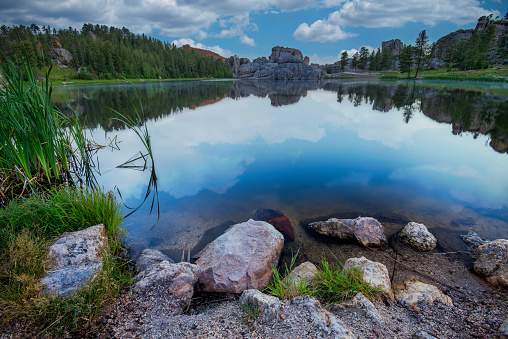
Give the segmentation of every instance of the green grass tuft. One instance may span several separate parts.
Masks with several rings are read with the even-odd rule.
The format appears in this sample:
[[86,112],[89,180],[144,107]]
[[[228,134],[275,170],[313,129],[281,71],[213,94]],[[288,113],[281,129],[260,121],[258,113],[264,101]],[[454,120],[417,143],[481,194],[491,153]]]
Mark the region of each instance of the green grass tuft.
[[330,303],[342,302],[353,297],[360,292],[368,298],[375,296],[381,293],[381,289],[372,287],[371,285],[363,281],[362,275],[358,268],[333,270],[324,258],[322,261],[322,268],[317,271],[316,278],[315,291],[314,295],[323,302]]
[[291,261],[289,267],[285,264],[285,269],[286,275],[284,276],[280,273],[278,268],[276,267],[273,268],[273,276],[272,281],[266,289],[268,293],[279,298],[283,300],[288,300],[298,296],[312,295],[313,291],[308,285],[306,279],[297,280],[288,278],[289,274],[293,269],[299,252],[292,256]]

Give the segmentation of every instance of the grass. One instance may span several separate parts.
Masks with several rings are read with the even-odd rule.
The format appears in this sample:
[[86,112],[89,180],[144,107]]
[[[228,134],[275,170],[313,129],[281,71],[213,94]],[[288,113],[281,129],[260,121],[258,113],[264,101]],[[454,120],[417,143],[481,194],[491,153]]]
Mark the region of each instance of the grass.
[[[96,190],[82,190],[78,188],[54,188],[44,194],[33,195],[27,198],[16,199],[0,211],[0,285],[1,289],[0,310],[3,325],[21,322],[25,324],[26,335],[39,335],[42,330],[47,336],[58,337],[67,336],[90,325],[95,316],[99,314],[106,303],[118,293],[120,289],[131,281],[131,275],[122,258],[123,249],[120,242],[124,232],[120,227],[122,216],[120,205],[111,194]],[[54,237],[64,232],[80,230],[101,223],[105,225],[108,236],[108,246],[103,254],[104,261],[103,266],[95,279],[70,298],[66,299],[50,295],[41,294],[39,280],[47,270],[46,257],[49,245]]]
[[240,306],[242,307],[241,311],[242,311],[241,315],[240,315],[242,323],[247,325],[249,326],[253,326],[254,322],[257,318],[259,314],[257,307],[250,307],[247,301],[246,301]]
[[442,80],[465,81],[469,81],[490,82],[507,83],[508,79],[504,78],[499,78],[484,76],[470,76],[450,75],[427,75],[423,77],[423,80]]
[[71,166],[76,159],[76,155],[73,144],[85,145],[84,138],[76,119],[64,117],[59,111],[55,109],[51,101],[52,88],[47,80],[43,85],[39,85],[29,64],[24,62],[21,66],[16,66],[4,58],[1,69],[4,82],[0,90],[0,203],[4,204],[17,196],[28,195],[44,188],[63,183],[74,184]]
[[309,287],[306,279],[289,279],[289,274],[293,269],[297,259],[298,252],[292,256],[291,261],[289,267],[285,264],[285,269],[286,275],[284,276],[280,273],[278,267],[273,267],[273,276],[272,280],[270,284],[266,289],[268,293],[279,298],[279,299],[286,300],[291,299],[297,296],[312,295],[313,292],[310,286]]
[[353,297],[358,293],[361,293],[368,298],[375,296],[381,293],[381,289],[372,287],[371,285],[363,281],[362,275],[358,268],[348,269],[343,268],[338,270],[333,270],[326,260],[322,260],[322,268],[319,269],[316,275],[315,296],[322,301],[328,303],[335,303],[344,301]]

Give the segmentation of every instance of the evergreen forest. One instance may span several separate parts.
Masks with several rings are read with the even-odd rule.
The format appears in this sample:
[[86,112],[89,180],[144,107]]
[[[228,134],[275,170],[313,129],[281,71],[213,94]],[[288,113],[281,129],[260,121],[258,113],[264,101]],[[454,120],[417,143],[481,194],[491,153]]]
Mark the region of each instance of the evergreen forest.
[[50,65],[55,57],[54,49],[63,48],[71,53],[73,58],[69,61],[65,60],[61,63],[76,70],[76,78],[85,80],[126,78],[155,79],[200,78],[204,77],[215,78],[232,78],[232,73],[226,64],[221,60],[202,56],[193,51],[185,51],[170,43],[161,41],[143,34],[139,35],[132,33],[125,27],[121,28],[110,27],[103,25],[94,25],[86,23],[80,30],[70,27],[66,29],[52,29],[49,25],[40,27],[35,24],[10,27],[4,25],[0,27],[0,50],[7,58],[21,63],[21,57],[25,54],[32,65],[39,69]]

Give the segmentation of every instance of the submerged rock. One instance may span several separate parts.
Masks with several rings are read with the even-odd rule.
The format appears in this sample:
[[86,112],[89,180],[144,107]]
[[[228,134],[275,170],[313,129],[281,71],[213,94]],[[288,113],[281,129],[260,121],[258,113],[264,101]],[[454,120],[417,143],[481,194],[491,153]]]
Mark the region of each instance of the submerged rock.
[[282,313],[284,305],[277,297],[267,295],[255,289],[244,290],[239,300],[241,304],[247,305],[251,310],[258,313],[258,318],[265,324],[269,324],[277,321]]
[[395,299],[401,304],[406,307],[418,310],[417,303],[423,302],[431,304],[435,301],[445,304],[449,306],[454,306],[450,297],[444,295],[436,286],[417,281],[407,281],[403,284],[398,285],[395,289]]
[[495,286],[508,286],[508,240],[504,239],[498,239],[482,245],[478,247],[478,259],[474,264],[474,270],[485,277],[488,282]]
[[272,225],[279,231],[283,234],[287,235],[292,239],[296,238],[294,236],[293,228],[289,219],[285,214],[285,213],[279,210],[260,208],[255,210],[255,214],[257,219],[268,222]]
[[436,247],[437,240],[432,233],[430,233],[424,224],[413,222],[409,222],[403,229],[400,234],[401,239],[413,247],[419,250],[424,251],[430,251]]
[[206,246],[195,263],[198,265],[198,289],[209,292],[225,292],[240,293],[248,289],[257,289],[261,290],[267,287],[273,274],[273,266],[277,264],[284,242],[283,236],[271,225],[263,221],[255,221],[251,219],[249,221],[234,225],[225,233]]
[[76,291],[84,284],[90,281],[98,272],[102,266],[101,252],[107,244],[107,237],[105,228],[102,224],[75,232],[68,232],[61,235],[49,249],[48,258],[50,262],[49,267],[49,274],[41,279],[40,281],[44,288],[45,293],[54,293],[57,295],[68,296]]
[[460,236],[467,245],[468,243],[468,245],[476,248],[488,242],[487,240],[483,240],[476,232],[471,231],[464,235],[460,235]]
[[391,284],[388,271],[385,265],[378,262],[374,262],[369,260],[362,256],[363,257],[357,258],[349,258],[344,264],[344,269],[349,269],[358,268],[363,277],[363,281],[370,284],[374,288],[380,287],[382,292],[387,295],[391,297],[394,295],[391,289]]
[[361,244],[365,246],[379,246],[387,241],[383,226],[374,218],[368,217],[359,217],[355,219],[340,219],[332,218],[325,221],[317,221],[308,225],[321,234],[334,237],[345,240],[356,239]]

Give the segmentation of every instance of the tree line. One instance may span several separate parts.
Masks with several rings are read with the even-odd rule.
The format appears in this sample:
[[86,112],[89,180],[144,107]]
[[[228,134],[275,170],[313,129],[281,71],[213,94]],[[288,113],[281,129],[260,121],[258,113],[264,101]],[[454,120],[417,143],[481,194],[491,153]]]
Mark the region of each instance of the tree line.
[[4,25],[0,27],[0,50],[7,57],[15,61],[20,60],[24,54],[33,66],[40,68],[51,65],[53,48],[63,48],[69,51],[73,57],[71,61],[62,63],[77,70],[76,78],[84,79],[111,79],[124,77],[131,78],[156,79],[212,77],[217,78],[232,78],[232,72],[225,63],[220,60],[202,56],[193,51],[185,51],[170,43],[161,41],[143,34],[139,35],[132,33],[126,28],[118,28],[86,23],[80,30],[70,27],[66,29],[52,29],[49,25],[40,27],[35,24],[10,27]]

